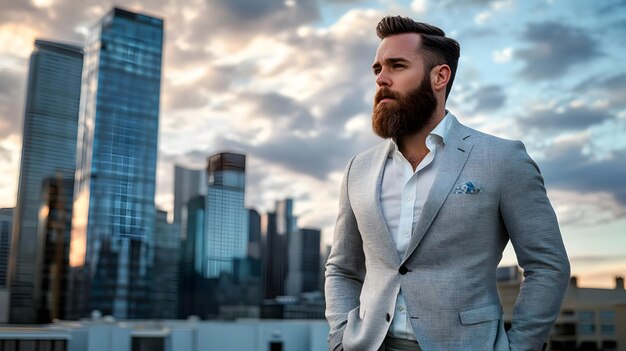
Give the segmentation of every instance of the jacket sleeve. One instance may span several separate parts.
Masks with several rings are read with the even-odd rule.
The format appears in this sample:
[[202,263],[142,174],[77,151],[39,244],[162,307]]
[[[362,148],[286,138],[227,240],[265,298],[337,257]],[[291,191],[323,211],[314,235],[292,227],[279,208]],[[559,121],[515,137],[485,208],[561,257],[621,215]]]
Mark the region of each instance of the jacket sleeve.
[[560,232],[555,213],[547,197],[542,176],[537,166],[527,153],[523,144],[517,141],[502,164],[505,170],[501,192],[500,205],[500,212],[525,278],[521,286],[514,308],[511,328],[507,333],[512,351],[532,351],[541,350],[544,343],[548,338],[552,326],[557,317],[570,278],[570,266]]
[[335,351],[343,349],[341,345],[349,311],[359,306],[359,299],[365,274],[365,262],[361,237],[350,201],[348,191],[349,174],[354,158],[347,166],[340,191],[339,208],[331,251],[326,263],[325,278],[325,290],[326,308],[325,315],[331,328],[328,338],[329,350]]

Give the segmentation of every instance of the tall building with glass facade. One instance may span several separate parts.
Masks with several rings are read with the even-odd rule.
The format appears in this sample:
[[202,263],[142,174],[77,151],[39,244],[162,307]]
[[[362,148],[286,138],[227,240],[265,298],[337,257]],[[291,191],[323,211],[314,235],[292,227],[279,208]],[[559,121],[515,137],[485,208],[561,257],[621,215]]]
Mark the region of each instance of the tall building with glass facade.
[[263,241],[263,267],[264,294],[266,299],[272,299],[286,294],[286,287],[287,275],[289,270],[288,249],[290,237],[294,236],[298,232],[297,223],[297,219],[293,214],[293,199],[286,199],[276,202],[276,209],[274,213],[269,213],[263,216],[261,226]]
[[148,318],[154,307],[151,303],[150,289],[154,255],[155,210],[154,204],[163,37],[163,20],[145,15],[114,8],[91,31],[87,40],[83,81],[83,96],[79,127],[79,139],[70,258],[75,317],[88,315],[93,309],[118,318]]
[[321,287],[319,283],[320,267],[320,244],[321,232],[319,229],[303,228],[293,232],[289,238],[288,249],[288,265],[289,269],[287,274],[286,289],[287,295],[296,296],[306,292],[321,291]]
[[10,250],[13,216],[14,208],[1,208],[0,211],[0,289],[5,289],[6,285],[8,269],[8,263]]
[[14,208],[1,208],[0,211],[0,323],[8,323],[8,308],[9,310],[8,290],[6,284],[8,269],[8,261],[10,249],[13,216]]
[[204,316],[209,313],[209,309],[205,279],[202,274],[202,269],[204,260],[205,238],[205,196],[198,195],[190,199],[185,206],[187,215],[185,224],[186,232],[181,243],[180,266],[178,298],[178,308],[179,318],[186,318],[191,315]]
[[[78,46],[62,43],[40,40],[35,40],[35,49],[31,56],[28,80],[18,192],[13,224],[12,247],[9,263],[10,304],[9,321],[13,323],[34,323],[45,322],[37,311],[42,299],[43,261],[46,239],[41,233],[45,232],[39,225],[47,214],[40,211],[44,192],[44,181],[49,178],[73,181],[76,167],[76,154],[77,132],[81,91],[81,77],[83,65],[83,50]],[[65,193],[71,193],[72,189],[65,189]]]
[[245,181],[245,155],[233,153],[219,153],[208,158],[208,189],[205,208],[206,213],[205,230],[206,236],[203,275],[207,278],[217,278],[223,273],[233,273],[233,260],[246,258],[247,252],[248,230],[248,212],[244,205]]
[[178,305],[179,259],[181,243],[180,238],[180,226],[176,223],[168,223],[167,218],[167,212],[158,210],[156,218],[155,237],[155,253],[154,257],[153,282],[152,288],[154,305],[153,312],[153,318],[160,319],[175,319],[178,315]]
[[194,170],[196,169],[189,169],[175,164],[174,185],[174,223],[185,223],[186,219],[185,216],[187,204],[192,197],[206,194],[206,169]]

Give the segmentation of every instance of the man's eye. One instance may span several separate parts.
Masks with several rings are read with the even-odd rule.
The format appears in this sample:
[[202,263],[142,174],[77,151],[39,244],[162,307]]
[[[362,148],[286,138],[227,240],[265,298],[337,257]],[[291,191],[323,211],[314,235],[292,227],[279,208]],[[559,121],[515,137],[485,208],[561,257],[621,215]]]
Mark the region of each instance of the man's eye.
[[396,69],[400,69],[406,67],[402,64],[395,64],[392,66]]

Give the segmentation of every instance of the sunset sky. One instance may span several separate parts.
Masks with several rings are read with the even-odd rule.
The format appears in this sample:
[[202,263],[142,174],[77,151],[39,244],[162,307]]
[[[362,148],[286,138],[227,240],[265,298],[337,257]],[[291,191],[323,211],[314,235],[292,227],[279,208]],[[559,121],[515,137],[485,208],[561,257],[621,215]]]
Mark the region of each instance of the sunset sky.
[[[413,0],[254,0],[140,1],[46,0],[20,1],[0,0],[0,207],[15,206],[29,58],[36,38],[82,44],[90,27],[115,5],[165,19],[165,46],[162,85],[156,205],[170,212],[173,207],[173,164],[201,169],[210,155],[224,150],[248,154],[246,204],[263,212],[273,209],[273,201],[292,196],[300,226],[321,227],[326,244],[331,240],[337,208],[338,189],[344,167],[351,157],[380,141],[371,131],[370,120],[375,83],[370,67],[379,41],[373,28],[382,16],[400,14],[439,26],[461,43],[461,60],[448,107],[465,125],[506,138],[522,140],[542,171],[551,201],[556,209],[573,270],[581,285],[612,287],[614,275],[626,275],[626,1],[544,0],[529,1],[513,0]],[[508,248],[501,264],[515,264],[514,252]]]

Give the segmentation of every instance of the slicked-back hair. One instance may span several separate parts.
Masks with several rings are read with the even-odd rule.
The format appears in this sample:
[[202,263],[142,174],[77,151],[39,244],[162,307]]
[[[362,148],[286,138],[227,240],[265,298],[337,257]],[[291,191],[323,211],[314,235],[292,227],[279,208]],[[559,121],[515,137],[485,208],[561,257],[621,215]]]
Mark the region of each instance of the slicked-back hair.
[[410,18],[398,16],[386,16],[380,20],[376,28],[377,35],[381,40],[393,35],[408,33],[418,33],[421,37],[421,47],[417,49],[424,55],[427,72],[437,65],[446,64],[450,67],[451,73],[450,79],[446,87],[446,92],[445,96],[447,100],[449,94],[456,74],[460,52],[460,45],[456,40],[445,36],[445,32],[441,29],[435,26],[425,23],[417,22]]

